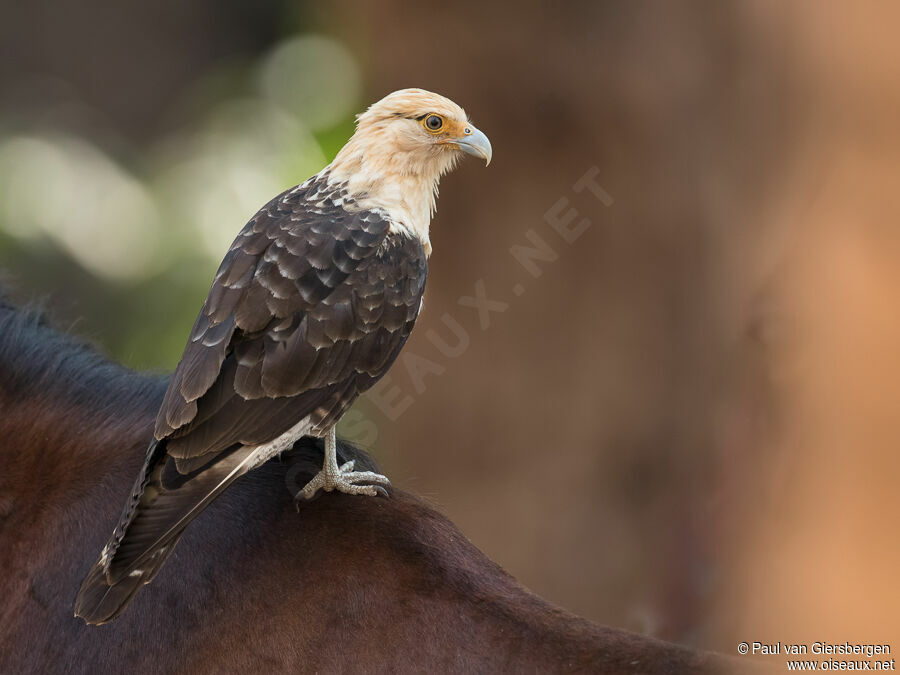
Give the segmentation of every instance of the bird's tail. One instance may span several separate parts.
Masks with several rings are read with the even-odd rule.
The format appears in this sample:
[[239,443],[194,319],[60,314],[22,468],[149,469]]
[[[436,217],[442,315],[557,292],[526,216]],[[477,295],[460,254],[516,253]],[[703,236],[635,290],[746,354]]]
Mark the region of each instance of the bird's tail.
[[198,515],[226,488],[252,466],[254,449],[239,446],[225,456],[219,456],[214,463],[197,469],[188,475],[180,475],[165,452],[162,443],[153,442],[148,452],[147,460],[120,521],[99,559],[83,581],[75,602],[75,614],[90,624],[101,624],[113,620],[123,611],[142,585],[150,582],[171,554],[184,529]]
[[95,563],[81,585],[74,607],[75,616],[81,617],[87,623],[97,625],[109,622],[118,617],[125,609],[142,585],[150,583],[174,549],[179,537],[175,537],[169,544],[158,549],[152,557],[142,569],[135,570],[116,582],[110,582],[104,565],[101,560]]

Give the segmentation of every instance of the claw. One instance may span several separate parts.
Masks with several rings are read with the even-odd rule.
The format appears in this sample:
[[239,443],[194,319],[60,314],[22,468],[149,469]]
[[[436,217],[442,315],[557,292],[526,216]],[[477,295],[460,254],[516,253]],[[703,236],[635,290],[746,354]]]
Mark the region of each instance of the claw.
[[373,496],[381,495],[389,496],[384,486],[390,486],[390,481],[387,477],[377,473],[368,471],[352,471],[355,464],[353,460],[341,465],[336,475],[332,472],[324,469],[311,479],[303,489],[298,492],[295,498],[299,503],[301,498],[306,501],[310,501],[320,495],[322,491],[327,492],[335,490],[347,494]]
[[309,503],[318,500],[324,493],[323,489],[319,488],[314,491],[307,491],[305,487],[298,491],[294,496],[295,504],[299,513],[299,505],[301,501]]

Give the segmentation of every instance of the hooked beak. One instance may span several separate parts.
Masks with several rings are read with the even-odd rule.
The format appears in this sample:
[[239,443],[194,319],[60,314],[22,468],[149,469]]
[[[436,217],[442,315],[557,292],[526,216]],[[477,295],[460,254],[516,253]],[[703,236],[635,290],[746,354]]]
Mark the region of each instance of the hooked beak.
[[492,157],[492,147],[490,142],[486,135],[471,124],[467,124],[463,136],[454,140],[461,150],[471,155],[485,159],[486,165],[489,165]]

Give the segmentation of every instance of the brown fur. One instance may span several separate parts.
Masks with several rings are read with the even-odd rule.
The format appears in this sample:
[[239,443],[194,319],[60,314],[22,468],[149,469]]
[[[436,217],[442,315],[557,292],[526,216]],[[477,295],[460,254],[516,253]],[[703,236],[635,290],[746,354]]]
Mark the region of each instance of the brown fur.
[[238,481],[190,528],[164,569],[117,622],[94,628],[71,616],[72,601],[79,583],[118,517],[121,503],[141,462],[165,383],[129,373],[11,308],[0,305],[0,564],[0,673],[316,672],[543,672],[656,673],[734,672],[734,662],[585,621],[531,594],[468,542],[450,522],[419,499],[396,489],[390,499],[365,499],[333,493],[295,509],[290,489],[297,489],[321,460],[320,449],[304,441],[282,462],[274,461]]

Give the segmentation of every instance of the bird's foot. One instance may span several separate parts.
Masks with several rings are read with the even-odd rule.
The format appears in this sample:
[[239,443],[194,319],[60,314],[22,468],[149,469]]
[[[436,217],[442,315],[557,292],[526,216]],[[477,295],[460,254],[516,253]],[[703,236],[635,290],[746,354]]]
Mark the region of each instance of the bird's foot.
[[355,462],[351,460],[338,467],[336,473],[327,467],[323,469],[298,492],[296,496],[298,501],[302,499],[310,500],[321,490],[328,492],[335,490],[348,494],[375,496],[379,494],[388,497],[388,493],[384,486],[389,486],[391,481],[385,476],[374,472],[364,471],[353,471]]

